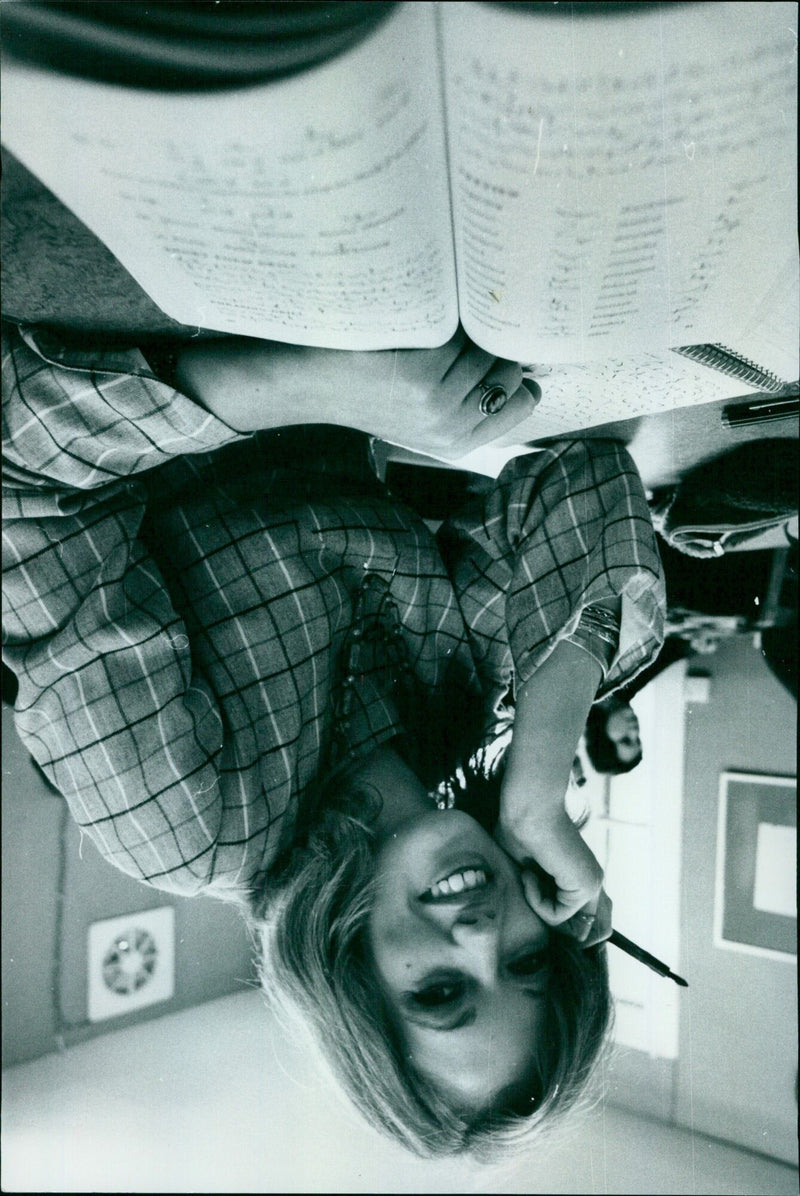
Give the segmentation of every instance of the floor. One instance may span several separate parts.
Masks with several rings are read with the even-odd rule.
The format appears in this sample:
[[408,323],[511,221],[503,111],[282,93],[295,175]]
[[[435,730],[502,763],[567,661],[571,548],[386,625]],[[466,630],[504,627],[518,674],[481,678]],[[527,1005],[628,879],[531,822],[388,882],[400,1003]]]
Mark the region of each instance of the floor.
[[797,1191],[797,1169],[695,1132],[650,1120],[603,1100],[577,1118],[569,1129],[491,1168],[467,1160],[419,1161],[365,1126],[320,1075],[312,1054],[301,1040],[291,1040],[268,1013],[258,992],[243,992],[124,1030],[7,1071],[4,1076],[4,1178],[6,1190],[38,1192],[373,1192],[599,1193],[718,1194],[793,1196]]

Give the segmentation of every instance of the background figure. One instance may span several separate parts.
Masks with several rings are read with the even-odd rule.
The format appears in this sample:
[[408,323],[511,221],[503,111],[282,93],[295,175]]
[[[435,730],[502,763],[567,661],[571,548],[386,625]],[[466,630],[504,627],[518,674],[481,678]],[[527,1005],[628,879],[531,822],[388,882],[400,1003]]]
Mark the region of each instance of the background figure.
[[613,696],[593,706],[588,717],[585,733],[585,747],[594,769],[599,773],[616,775],[632,770],[642,760],[642,748],[637,717],[631,706],[624,699]]
[[[724,637],[757,629],[764,658],[783,685],[797,697],[797,524],[798,456],[795,440],[767,439],[740,445],[691,471],[678,485],[655,495],[651,503],[655,525],[660,534],[668,604],[665,642],[657,658],[628,685],[592,708],[587,723],[584,746],[596,771],[616,775],[632,770],[643,757],[637,718],[629,700],[664,669],[686,656],[713,654]],[[765,535],[779,548],[788,549],[776,601],[780,614],[762,611],[760,604],[769,591],[774,562],[773,551],[761,548]]]

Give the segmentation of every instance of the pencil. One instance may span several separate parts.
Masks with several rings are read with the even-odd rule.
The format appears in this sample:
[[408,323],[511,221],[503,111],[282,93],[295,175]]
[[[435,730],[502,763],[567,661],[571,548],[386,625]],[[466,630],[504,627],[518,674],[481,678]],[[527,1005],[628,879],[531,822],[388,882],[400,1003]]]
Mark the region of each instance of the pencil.
[[688,981],[672,972],[668,966],[641,948],[614,929],[608,941],[627,954],[641,962],[663,977],[669,978],[682,987],[688,987]]

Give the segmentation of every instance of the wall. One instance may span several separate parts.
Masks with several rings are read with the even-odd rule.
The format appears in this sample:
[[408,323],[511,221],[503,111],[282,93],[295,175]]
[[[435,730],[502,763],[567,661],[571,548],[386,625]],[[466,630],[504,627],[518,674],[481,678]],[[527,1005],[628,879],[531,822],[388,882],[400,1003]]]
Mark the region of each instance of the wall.
[[432,1163],[416,1159],[368,1129],[319,1076],[309,1053],[270,1019],[258,994],[246,992],[133,1027],[5,1072],[3,1129],[4,1191],[187,1192],[438,1192],[671,1194],[688,1193],[796,1196],[798,1177],[794,1169],[680,1129],[650,1121],[601,1103],[553,1142],[528,1149],[512,1163],[488,1168],[464,1161]]
[[[2,983],[3,1066],[31,1059],[62,1046],[115,1028],[236,991],[253,981],[252,949],[241,918],[233,908],[211,900],[175,898],[145,887],[106,864],[88,839],[81,843],[79,832],[66,811],[64,802],[47,787],[16,736],[9,707],[3,707]],[[175,996],[170,1000],[108,1022],[93,1024],[87,1022],[86,981],[86,934],[93,921],[164,905],[174,905],[176,947]]]
[[[663,815],[656,856],[646,833],[628,868],[628,851],[622,871],[592,843],[604,865],[615,908],[614,923],[688,978],[691,987],[681,990],[638,969],[635,981],[654,983],[653,998],[678,1001],[677,1058],[654,1042],[635,1050],[635,1038],[625,1034],[610,1063],[607,1076],[607,1098],[623,1108],[687,1126],[791,1162],[797,1161],[796,1115],[797,1034],[796,963],[792,958],[768,959],[713,947],[714,887],[719,777],[726,770],[796,775],[796,703],[768,670],[749,635],[725,642],[716,655],[691,658],[690,671],[710,673],[710,701],[692,702],[692,678],[687,678],[686,703],[666,686],[683,666],[679,663],[655,679],[636,699],[654,701],[654,711],[638,707],[646,758],[638,769],[614,781],[632,809],[629,817],[654,826],[654,812]],[[674,889],[664,885],[664,830],[674,818],[668,839],[678,834],[679,880]],[[659,748],[660,733],[678,716],[683,728],[683,744],[670,760]],[[629,830],[611,804],[607,830]],[[604,828],[596,809],[586,834],[590,840]],[[674,919],[676,934],[674,947],[658,938]],[[649,1017],[663,1018],[664,1011],[650,1001],[645,1002]],[[675,767],[684,758],[683,796],[680,801],[680,776]],[[649,761],[664,774],[660,779],[644,768]],[[610,951],[613,989],[616,954]]]
[[[613,900],[613,927],[679,971],[680,941],[681,841],[683,798],[682,768],[686,718],[686,660],[677,661],[653,679],[632,699],[644,747],[643,760],[630,773],[603,777],[587,767],[584,793],[592,814],[583,834],[605,871],[605,887]],[[617,1046],[608,1067],[608,1099],[636,1113],[672,1121],[680,1020],[685,992],[612,946],[608,951],[609,978],[615,1001],[614,1039]]]
[[787,1160],[797,1160],[797,983],[795,961],[751,956],[714,947],[712,934],[719,775],[727,770],[796,776],[796,703],[770,672],[749,636],[725,642],[716,655],[704,659],[712,675],[710,703],[687,708],[682,888],[681,972],[692,980],[682,1008],[675,1114],[679,1122]]

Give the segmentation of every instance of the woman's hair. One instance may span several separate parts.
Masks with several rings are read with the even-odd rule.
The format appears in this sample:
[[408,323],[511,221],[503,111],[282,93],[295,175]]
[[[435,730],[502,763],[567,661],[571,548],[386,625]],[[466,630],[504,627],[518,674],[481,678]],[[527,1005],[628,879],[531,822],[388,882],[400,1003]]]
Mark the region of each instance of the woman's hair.
[[[366,942],[375,873],[375,839],[362,812],[371,795],[351,790],[345,777],[305,841],[291,852],[253,910],[261,940],[261,978],[265,994],[275,1007],[300,1014],[346,1093],[369,1123],[425,1158],[467,1152],[486,1162],[502,1149],[552,1125],[555,1115],[573,1107],[584,1093],[607,1036],[611,1007],[604,946],[582,949],[568,935],[550,934],[547,1021],[536,1054],[535,1076],[527,1092],[512,1105],[488,1108],[475,1117],[455,1108],[409,1065],[374,972]],[[476,770],[473,778],[465,771],[456,785],[464,798],[472,780],[484,792],[499,788]],[[458,801],[460,809],[471,804],[469,800]]]
[[606,704],[598,704],[591,707],[587,720],[585,731],[585,744],[587,753],[594,769],[598,772],[604,774],[618,775],[629,772],[641,762],[642,756],[641,751],[628,762],[619,761],[616,745],[606,732],[607,721],[613,707]]

